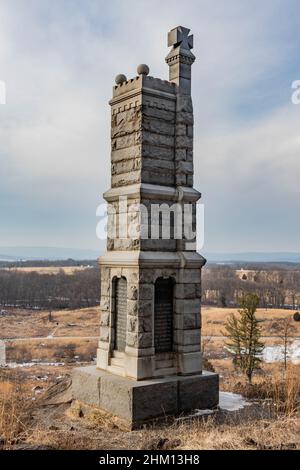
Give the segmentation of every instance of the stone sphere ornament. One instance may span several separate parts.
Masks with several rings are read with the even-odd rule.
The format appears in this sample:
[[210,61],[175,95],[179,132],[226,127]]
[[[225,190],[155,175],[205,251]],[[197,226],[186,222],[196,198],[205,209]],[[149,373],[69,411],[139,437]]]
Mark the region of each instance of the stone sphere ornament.
[[150,70],[149,71],[149,67],[145,64],[140,64],[139,66],[138,64],[137,71],[138,75],[148,75]]
[[122,84],[122,83],[127,81],[127,79],[125,75],[123,74],[118,74],[115,79],[115,83],[118,85]]

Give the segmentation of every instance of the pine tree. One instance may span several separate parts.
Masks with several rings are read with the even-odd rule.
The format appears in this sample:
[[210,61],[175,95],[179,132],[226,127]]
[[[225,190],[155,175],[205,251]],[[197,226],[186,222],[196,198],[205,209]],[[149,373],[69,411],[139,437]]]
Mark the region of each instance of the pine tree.
[[240,300],[239,318],[233,314],[229,318],[226,322],[224,335],[227,337],[228,341],[226,345],[233,358],[233,362],[234,366],[247,376],[248,381],[251,385],[253,373],[260,368],[261,359],[260,356],[264,348],[264,344],[260,341],[261,335],[261,328],[259,324],[259,321],[256,316],[256,311],[259,304],[259,297],[255,294],[247,294]]

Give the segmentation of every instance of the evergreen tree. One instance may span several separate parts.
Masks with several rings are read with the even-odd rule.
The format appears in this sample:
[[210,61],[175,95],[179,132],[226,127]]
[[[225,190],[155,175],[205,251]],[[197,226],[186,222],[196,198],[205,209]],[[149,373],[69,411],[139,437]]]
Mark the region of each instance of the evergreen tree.
[[246,294],[240,301],[239,317],[232,314],[226,322],[224,335],[227,337],[228,341],[226,345],[233,358],[233,362],[234,366],[247,376],[248,381],[251,385],[253,373],[260,368],[261,359],[260,357],[265,345],[260,341],[261,335],[261,328],[259,324],[259,320],[256,317],[256,311],[259,304],[259,297],[255,294]]

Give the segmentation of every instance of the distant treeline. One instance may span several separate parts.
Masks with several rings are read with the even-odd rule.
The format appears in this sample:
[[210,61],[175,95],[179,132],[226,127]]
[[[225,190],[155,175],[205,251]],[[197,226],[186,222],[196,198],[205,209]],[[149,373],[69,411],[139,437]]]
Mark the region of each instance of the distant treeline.
[[[97,265],[94,267],[80,271],[76,271],[72,274],[65,274],[63,270],[55,274],[39,274],[36,272],[26,272],[0,269],[0,305],[4,308],[7,306],[13,306],[25,308],[32,308],[52,310],[56,309],[73,308],[80,308],[98,305],[100,298],[100,273]],[[66,266],[65,261],[62,265]],[[30,267],[33,267],[31,262]]]
[[[30,261],[14,265],[8,262],[8,267],[52,267],[83,266],[92,266],[87,269],[75,271],[71,274],[67,274],[61,269],[58,273],[48,274],[31,271],[11,270],[0,269],[0,307],[12,306],[53,310],[67,308],[79,308],[98,305],[100,300],[100,272],[97,262],[85,261],[74,262],[74,260],[64,260],[56,263],[44,261],[34,262]],[[218,305],[224,307],[237,306],[243,293],[257,293],[261,300],[261,307],[285,308],[300,309],[300,266],[265,264],[224,265],[210,264],[203,269],[202,294],[202,303],[208,305]]]
[[285,308],[299,309],[300,303],[300,265],[278,265],[265,263],[261,264],[234,265],[208,265],[203,269],[202,286],[202,302],[205,304],[218,305],[223,307],[230,306],[235,306],[239,304],[239,300],[244,293],[256,293],[260,298],[260,303],[261,307]]
[[73,267],[80,266],[97,266],[97,260],[75,260],[70,258],[65,260],[42,260],[12,261],[14,262],[8,261],[0,261],[0,267],[5,268],[40,267],[70,267],[75,266]]

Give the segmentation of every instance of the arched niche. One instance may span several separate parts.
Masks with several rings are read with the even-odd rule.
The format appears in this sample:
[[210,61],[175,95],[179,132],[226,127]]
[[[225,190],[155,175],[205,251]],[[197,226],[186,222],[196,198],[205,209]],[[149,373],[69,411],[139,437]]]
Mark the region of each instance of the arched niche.
[[173,351],[173,317],[174,311],[173,307],[174,283],[172,278],[163,278],[161,277],[156,280],[155,285],[154,314],[154,345],[156,354],[171,352]]
[[114,334],[113,349],[120,352],[124,352],[126,345],[127,321],[127,281],[125,277],[121,277],[119,278],[114,278],[113,283],[113,307],[114,323],[113,321],[114,329]]

